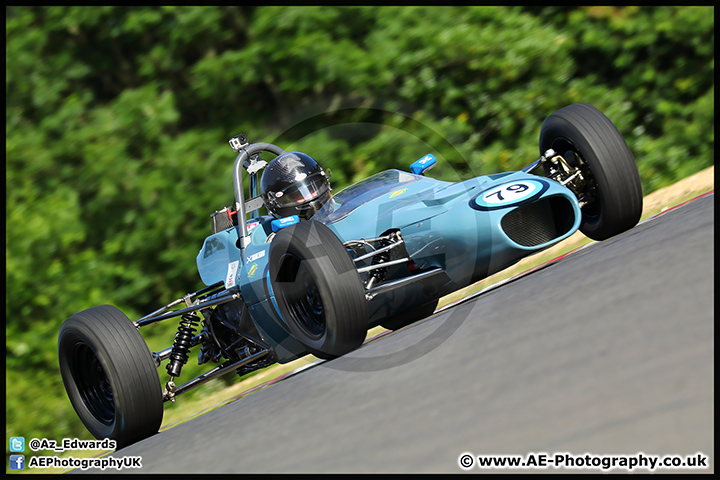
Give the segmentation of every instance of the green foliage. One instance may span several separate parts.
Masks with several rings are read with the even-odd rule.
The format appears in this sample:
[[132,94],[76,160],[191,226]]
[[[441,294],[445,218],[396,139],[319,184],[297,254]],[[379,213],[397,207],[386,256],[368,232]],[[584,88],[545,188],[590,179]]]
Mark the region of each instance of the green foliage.
[[[201,286],[193,261],[209,229],[209,213],[232,203],[232,155],[226,142],[230,136],[244,131],[252,141],[270,141],[290,150],[306,151],[333,171],[332,184],[336,190],[385,168],[403,168],[430,151],[440,160],[432,175],[449,181],[520,168],[537,158],[539,125],[552,112],[575,101],[594,104],[614,121],[637,157],[645,194],[711,165],[714,157],[714,7],[229,7],[207,6],[117,7],[6,7],[6,346],[7,434],[54,438],[88,435],[72,410],[61,384],[56,355],[57,331],[66,317],[91,306],[110,302],[134,319]],[[175,324],[147,328],[149,346],[155,351],[171,344]],[[200,369],[188,366],[185,380]]]

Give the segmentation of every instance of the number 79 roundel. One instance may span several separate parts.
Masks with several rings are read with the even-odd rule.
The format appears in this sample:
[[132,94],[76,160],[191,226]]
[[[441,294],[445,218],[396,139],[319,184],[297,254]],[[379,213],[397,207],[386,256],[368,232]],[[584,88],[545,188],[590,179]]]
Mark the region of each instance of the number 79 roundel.
[[487,211],[517,206],[533,200],[541,195],[549,188],[549,184],[545,180],[525,179],[523,180],[518,180],[495,186],[480,193],[471,199],[469,203],[471,208],[478,210]]

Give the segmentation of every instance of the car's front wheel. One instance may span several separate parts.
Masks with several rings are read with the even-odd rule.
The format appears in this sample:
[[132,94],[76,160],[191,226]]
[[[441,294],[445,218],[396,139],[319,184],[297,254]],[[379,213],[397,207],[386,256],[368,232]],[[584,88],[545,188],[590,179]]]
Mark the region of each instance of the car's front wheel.
[[630,149],[614,124],[598,109],[588,104],[576,103],[565,107],[548,116],[541,126],[539,144],[542,155],[550,148],[562,156],[571,169],[579,169],[584,181],[577,193],[584,199],[580,232],[595,240],[603,240],[632,228],[638,223],[642,212],[642,187],[637,167]]
[[89,431],[98,439],[110,438],[116,440],[118,449],[158,433],[163,415],[162,391],[156,366],[145,342],[138,330],[121,310],[109,305],[102,305],[79,312],[66,320],[60,329],[58,345],[60,372],[69,398],[80,419]]

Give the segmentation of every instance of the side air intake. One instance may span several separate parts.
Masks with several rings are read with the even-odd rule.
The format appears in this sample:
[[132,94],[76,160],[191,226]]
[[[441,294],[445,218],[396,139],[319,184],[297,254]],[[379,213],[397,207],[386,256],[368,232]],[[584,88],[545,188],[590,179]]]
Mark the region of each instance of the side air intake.
[[574,212],[569,200],[563,197],[546,197],[538,201],[521,206],[504,216],[501,222],[501,227],[511,240],[523,246],[531,247],[544,244],[564,235],[572,228],[574,221]]

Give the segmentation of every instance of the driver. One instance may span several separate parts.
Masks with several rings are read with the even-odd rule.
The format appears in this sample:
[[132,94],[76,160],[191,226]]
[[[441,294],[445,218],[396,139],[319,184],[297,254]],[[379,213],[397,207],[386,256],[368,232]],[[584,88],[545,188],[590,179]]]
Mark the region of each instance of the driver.
[[288,152],[278,156],[270,162],[263,172],[261,180],[261,191],[269,213],[278,218],[296,215],[302,220],[309,220],[331,197],[331,187],[326,173],[315,160],[306,154],[298,152]]

